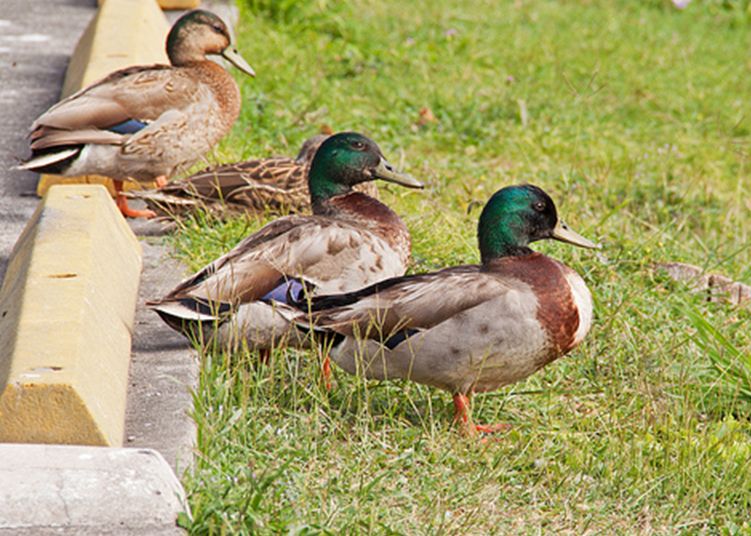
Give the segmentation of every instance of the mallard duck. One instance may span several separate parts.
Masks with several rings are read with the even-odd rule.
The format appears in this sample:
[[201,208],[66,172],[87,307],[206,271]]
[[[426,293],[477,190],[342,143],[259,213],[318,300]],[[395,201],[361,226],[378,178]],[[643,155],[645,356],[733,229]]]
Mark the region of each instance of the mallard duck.
[[[310,199],[307,182],[307,171],[318,147],[328,136],[319,134],[305,141],[296,158],[278,157],[251,160],[207,168],[181,180],[175,181],[159,189],[129,192],[129,196],[144,200],[151,209],[161,216],[176,217],[202,208],[217,216],[234,213],[257,212],[267,210],[296,213],[308,208]],[[374,182],[366,182],[354,186],[355,190],[377,198],[378,191]]]
[[304,329],[311,327],[332,347],[329,356],[347,372],[377,379],[403,378],[446,390],[453,394],[456,421],[468,433],[497,431],[501,426],[475,425],[471,419],[470,398],[473,393],[490,391],[525,378],[577,346],[590,329],[593,313],[591,296],[583,279],[567,266],[528,247],[531,242],[550,238],[587,248],[598,247],[569,228],[558,218],[554,202],[542,189],[531,185],[505,187],[491,196],[480,217],[478,229],[481,264],[457,266],[430,273],[392,278],[355,292],[329,296],[322,295],[290,302],[302,311],[290,316],[288,311],[281,312]]
[[376,143],[361,134],[346,132],[331,136],[318,148],[309,170],[309,189],[313,216],[292,215],[277,219],[243,240],[232,250],[182,282],[164,297],[148,303],[169,326],[189,336],[199,332],[225,346],[233,347],[244,342],[251,348],[259,350],[264,360],[273,346],[285,342],[291,345],[306,345],[302,340],[287,340],[289,321],[277,312],[277,306],[299,295],[303,288],[312,293],[344,292],[360,288],[382,279],[404,274],[410,257],[411,242],[408,230],[398,215],[381,202],[365,194],[353,191],[353,186],[363,182],[381,179],[414,188],[421,188],[422,184],[409,175],[398,172],[387,162]]
[[117,193],[117,204],[123,214],[132,217],[153,217],[153,211],[140,211],[129,208],[121,189],[124,180],[165,183],[168,177],[193,164],[227,133],[238,116],[241,103],[239,88],[230,74],[216,63],[207,59],[206,54],[220,54],[245,73],[254,76],[253,70],[231,45],[230,34],[224,22],[213,14],[203,10],[193,10],[177,20],[168,34],[166,48],[171,65],[134,66],[117,71],[56,104],[34,122],[30,136],[32,157],[17,168],[70,176],[96,174],[113,178]]

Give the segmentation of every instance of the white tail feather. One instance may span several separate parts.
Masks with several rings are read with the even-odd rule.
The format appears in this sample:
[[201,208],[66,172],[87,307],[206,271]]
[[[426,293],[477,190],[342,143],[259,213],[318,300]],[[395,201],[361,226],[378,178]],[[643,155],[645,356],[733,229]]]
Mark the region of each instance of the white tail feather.
[[60,151],[46,154],[33,158],[14,167],[14,169],[21,170],[33,170],[62,161],[76,154],[80,151],[80,148],[70,148]]
[[149,305],[151,309],[157,310],[177,318],[181,318],[186,320],[201,321],[213,321],[217,320],[217,316],[209,315],[193,310],[178,303],[163,303],[165,304]]

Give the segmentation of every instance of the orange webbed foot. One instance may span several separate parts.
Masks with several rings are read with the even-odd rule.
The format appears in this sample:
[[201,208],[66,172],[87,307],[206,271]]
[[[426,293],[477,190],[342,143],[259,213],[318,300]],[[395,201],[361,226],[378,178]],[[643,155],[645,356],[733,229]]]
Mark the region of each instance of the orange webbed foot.
[[471,414],[470,395],[457,393],[453,396],[453,400],[455,408],[454,422],[460,427],[460,430],[464,435],[472,437],[481,434],[495,434],[507,431],[511,428],[510,424],[503,423],[495,424],[476,424],[472,422]]
[[474,425],[477,432],[485,434],[494,434],[506,432],[512,429],[512,425],[507,423],[498,423],[494,424],[478,424]]
[[157,215],[153,210],[140,210],[129,207],[127,198],[123,193],[123,181],[119,180],[113,180],[116,193],[115,201],[118,208],[124,217],[137,218],[144,218],[148,219],[153,218]]

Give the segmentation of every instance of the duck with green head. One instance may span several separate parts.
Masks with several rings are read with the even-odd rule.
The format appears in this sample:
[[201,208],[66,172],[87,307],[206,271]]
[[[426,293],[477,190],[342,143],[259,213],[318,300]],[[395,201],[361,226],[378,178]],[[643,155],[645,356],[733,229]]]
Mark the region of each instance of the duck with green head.
[[17,168],[69,176],[96,174],[113,178],[118,193],[117,204],[124,215],[134,217],[153,217],[153,211],[139,211],[129,208],[122,190],[123,181],[157,182],[161,186],[174,174],[191,166],[228,132],[239,114],[241,99],[239,88],[229,73],[205,56],[213,54],[221,55],[245,73],[254,76],[253,70],[232,46],[228,27],[215,15],[205,10],[194,10],[182,16],[171,28],[166,44],[170,65],[133,66],[117,71],[56,104],[34,122],[30,136],[32,157]]
[[287,309],[284,314],[302,328],[312,328],[331,349],[330,358],[348,372],[378,379],[402,378],[445,389],[453,394],[455,406],[455,419],[467,433],[496,431],[497,427],[473,424],[470,410],[470,398],[473,393],[489,391],[525,378],[578,345],[589,331],[592,321],[591,295],[581,277],[562,263],[530,249],[529,244],[541,239],[554,239],[587,248],[597,247],[593,243],[572,231],[559,219],[552,199],[537,186],[524,185],[503,188],[491,197],[481,214],[478,230],[481,264],[451,267],[436,272],[392,278],[355,292],[329,296],[318,296],[292,303],[304,313],[291,314]]
[[379,179],[414,188],[422,188],[421,184],[409,175],[396,171],[385,159],[376,143],[361,134],[346,132],[329,137],[317,150],[308,174],[313,216],[288,216],[276,220],[246,238],[233,249],[181,283],[164,297],[149,304],[170,326],[188,335],[202,331],[223,345],[233,347],[243,342],[265,354],[276,344],[306,345],[304,340],[288,340],[290,322],[276,310],[302,293],[322,293],[347,292],[405,272],[410,256],[411,244],[409,232],[399,216],[381,202],[353,189],[358,184]]

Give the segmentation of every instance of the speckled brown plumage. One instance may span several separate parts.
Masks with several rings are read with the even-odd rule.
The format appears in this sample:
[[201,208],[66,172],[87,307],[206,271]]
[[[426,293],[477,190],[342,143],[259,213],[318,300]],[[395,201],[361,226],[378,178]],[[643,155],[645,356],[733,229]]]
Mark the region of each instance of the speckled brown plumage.
[[[316,149],[327,136],[317,136],[306,141],[296,159],[285,157],[273,157],[220,165],[206,168],[184,179],[175,181],[161,189],[136,192],[131,193],[133,197],[145,200],[149,207],[163,217],[176,217],[202,209],[220,217],[246,212],[306,213],[310,211],[307,173]],[[367,182],[355,186],[356,190],[375,198],[379,197],[376,183]]]
[[[383,203],[363,193],[353,192],[346,195],[334,197],[326,203],[332,212],[340,219],[349,219],[360,224],[364,223],[367,228],[382,238],[395,250],[399,251],[404,263],[408,262],[411,250],[411,237],[405,224],[395,212]],[[321,214],[327,214],[326,209],[322,209]]]
[[[173,26],[167,38],[167,52],[172,64],[136,66],[117,71],[56,104],[34,122],[30,133],[32,157],[19,168],[70,176],[97,174],[115,179],[118,190],[124,180],[144,182],[166,179],[190,167],[216,144],[230,129],[239,114],[242,99],[238,86],[226,70],[207,58],[206,54],[220,54],[250,75],[255,73],[231,46],[228,29],[218,17],[206,11],[195,10],[182,16]],[[130,215],[125,200],[120,195],[122,212]]]

